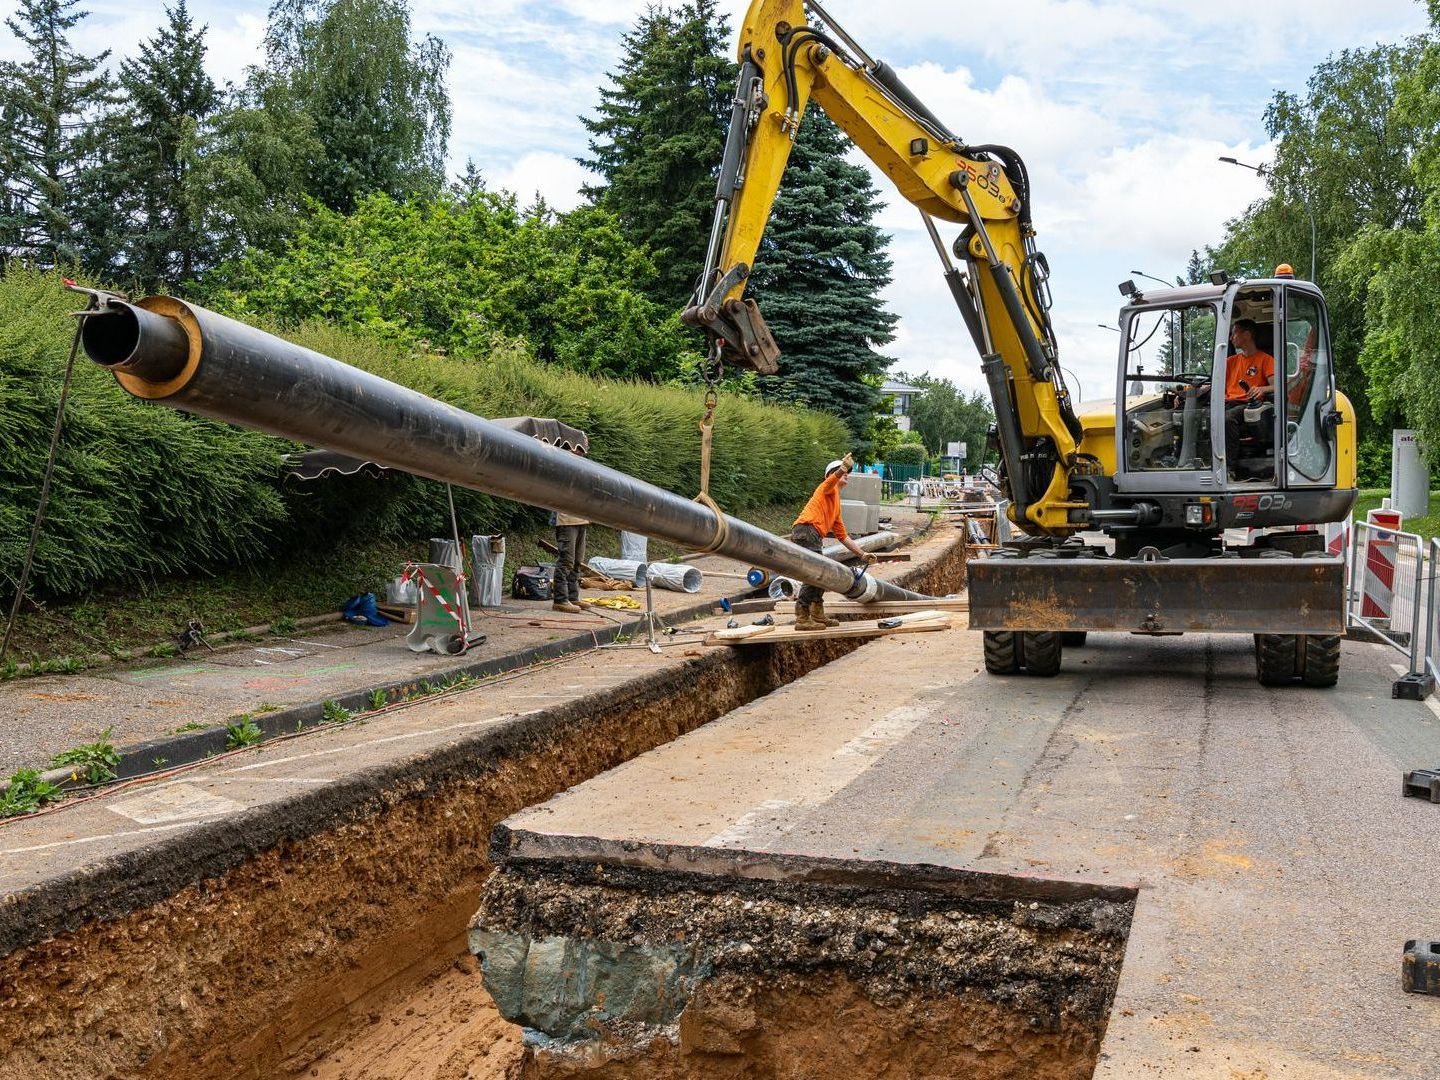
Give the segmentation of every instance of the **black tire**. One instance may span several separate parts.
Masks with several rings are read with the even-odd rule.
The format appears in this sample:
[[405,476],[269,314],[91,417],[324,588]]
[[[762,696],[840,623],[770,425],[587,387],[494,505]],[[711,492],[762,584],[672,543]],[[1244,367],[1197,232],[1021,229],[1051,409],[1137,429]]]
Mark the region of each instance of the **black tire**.
[[1072,631],[1059,633],[1062,645],[1067,648],[1072,647],[1084,647],[1087,641],[1088,632],[1084,631]]
[[1299,635],[1257,634],[1255,638],[1256,669],[1258,682],[1266,686],[1282,686],[1291,684],[1300,673],[1299,666]]
[[1327,688],[1335,686],[1338,680],[1340,666],[1341,640],[1339,636],[1307,635],[1303,637],[1302,652],[1303,668],[1301,674],[1302,683],[1308,687]]
[[1013,675],[1019,673],[1020,650],[1019,635],[1013,632],[993,631],[983,631],[983,647],[985,666],[988,673],[998,675]]
[[1027,632],[1023,635],[1022,650],[1022,662],[1026,674],[1042,677],[1052,677],[1058,674],[1061,668],[1063,652],[1061,634],[1050,632]]

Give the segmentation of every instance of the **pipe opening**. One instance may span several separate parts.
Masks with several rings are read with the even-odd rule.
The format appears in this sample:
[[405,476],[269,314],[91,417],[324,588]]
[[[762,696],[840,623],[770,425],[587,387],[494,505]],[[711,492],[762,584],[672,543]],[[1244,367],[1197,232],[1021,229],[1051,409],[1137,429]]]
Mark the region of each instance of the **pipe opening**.
[[124,303],[112,301],[106,313],[91,316],[85,319],[81,334],[81,342],[87,356],[97,364],[154,382],[164,382],[174,378],[183,371],[189,356],[189,341],[184,329],[173,319]]
[[86,317],[82,331],[82,345],[87,356],[94,362],[107,367],[113,367],[121,364],[134,355],[139,339],[139,326],[133,310],[128,305],[112,304],[107,313]]

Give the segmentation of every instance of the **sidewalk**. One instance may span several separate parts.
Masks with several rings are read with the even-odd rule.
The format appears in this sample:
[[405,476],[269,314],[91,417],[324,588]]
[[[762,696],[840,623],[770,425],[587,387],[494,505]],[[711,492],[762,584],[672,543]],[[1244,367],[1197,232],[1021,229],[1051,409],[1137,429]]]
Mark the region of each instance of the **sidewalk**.
[[[503,607],[476,611],[475,627],[489,638],[461,657],[411,652],[405,644],[408,624],[373,629],[341,623],[321,624],[302,637],[271,637],[214,649],[192,649],[185,657],[103,667],[80,674],[17,679],[0,685],[0,715],[8,720],[0,729],[0,779],[21,767],[44,768],[57,752],[98,739],[110,727],[110,742],[131,753],[119,772],[122,777],[153,768],[158,758],[170,766],[225,749],[224,726],[247,714],[269,734],[320,723],[326,702],[356,711],[369,707],[373,693],[384,690],[390,699],[466,675],[482,678],[644,632],[643,611],[594,611],[573,615],[553,611],[550,602],[508,600]],[[722,597],[740,597],[753,592],[742,577],[748,566],[714,555],[691,562],[706,575],[700,592],[690,594],[654,589],[656,614],[677,629],[701,613],[709,613]],[[892,528],[904,539],[929,522],[928,518],[895,512]],[[646,594],[641,588],[631,592],[586,591],[585,597],[632,596],[643,606]]]

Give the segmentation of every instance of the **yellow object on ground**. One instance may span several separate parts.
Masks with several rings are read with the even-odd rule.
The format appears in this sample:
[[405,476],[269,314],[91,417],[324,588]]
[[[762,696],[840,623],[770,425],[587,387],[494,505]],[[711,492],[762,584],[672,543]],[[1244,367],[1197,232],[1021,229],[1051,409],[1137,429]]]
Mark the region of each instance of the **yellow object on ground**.
[[617,596],[592,599],[582,599],[581,604],[620,610],[640,610],[643,606],[631,596]]

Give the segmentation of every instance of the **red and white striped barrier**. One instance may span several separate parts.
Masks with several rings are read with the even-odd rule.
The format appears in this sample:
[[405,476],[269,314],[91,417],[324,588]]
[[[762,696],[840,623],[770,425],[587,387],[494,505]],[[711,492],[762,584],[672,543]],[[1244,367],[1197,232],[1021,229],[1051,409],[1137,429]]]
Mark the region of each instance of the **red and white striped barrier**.
[[1370,621],[1389,623],[1393,610],[1397,541],[1395,533],[1401,529],[1402,515],[1398,511],[1383,509],[1369,511],[1367,522],[1376,528],[1368,532],[1363,570],[1361,576],[1361,617]]
[[[404,574],[404,579],[417,581],[420,588],[430,595],[448,615],[465,629],[465,618],[450,602],[446,597],[425,575],[421,567],[415,564],[408,564]],[[458,595],[464,595],[465,576],[457,573]]]
[[1327,554],[1337,556],[1343,556],[1348,550],[1351,541],[1352,525],[1350,519],[1338,522],[1332,522],[1324,524],[1325,548]]

